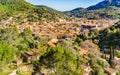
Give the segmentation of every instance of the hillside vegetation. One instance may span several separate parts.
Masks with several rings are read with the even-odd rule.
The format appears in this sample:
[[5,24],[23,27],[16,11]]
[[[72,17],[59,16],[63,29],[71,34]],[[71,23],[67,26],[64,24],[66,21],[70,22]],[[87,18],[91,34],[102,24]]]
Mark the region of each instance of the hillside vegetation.
[[91,30],[90,32],[83,34],[80,35],[80,37],[84,40],[88,39],[89,41],[89,39],[95,41],[93,42],[97,44],[101,47],[99,48],[104,48],[102,49],[106,48],[110,48],[112,45],[115,49],[117,46],[120,46],[120,38],[119,40],[120,36],[120,22],[119,22],[115,24],[114,25],[103,30],[97,31],[99,30]]
[[56,19],[60,18],[65,19],[68,17],[62,13],[58,11],[45,6],[36,6],[29,3],[24,0],[0,0],[0,8],[1,8],[0,12],[1,16],[0,14],[0,19],[3,20],[10,18],[8,17],[13,17],[13,21],[17,23],[19,23],[17,22],[21,23],[25,21],[28,22],[26,21],[31,22],[42,22],[40,23],[45,22],[49,22],[54,21],[52,22],[56,21]]
[[119,1],[117,0],[106,0],[102,1],[97,4],[84,9],[78,8],[77,8],[73,10],[64,12],[67,14],[67,15],[81,18],[94,19],[99,19],[103,18],[110,19],[119,19],[120,17],[120,8]]
[[69,14],[67,15],[72,16],[80,18],[94,19],[100,19],[104,18],[109,19],[107,18],[112,19],[119,19],[120,15],[119,16],[120,12],[120,8],[118,7],[110,6],[110,7],[99,9],[94,10],[82,9],[75,9],[69,12],[69,11],[64,13]]

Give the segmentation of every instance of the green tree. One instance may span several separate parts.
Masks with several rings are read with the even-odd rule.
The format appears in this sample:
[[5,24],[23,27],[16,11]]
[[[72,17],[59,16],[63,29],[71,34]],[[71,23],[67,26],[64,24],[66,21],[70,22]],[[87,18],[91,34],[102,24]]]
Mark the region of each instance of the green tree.
[[10,63],[12,63],[10,62],[14,59],[15,53],[14,48],[6,43],[7,42],[1,41],[0,42],[0,72],[1,70],[1,69]]
[[19,45],[17,47],[21,50],[29,50],[30,48],[34,48],[35,47],[34,44],[35,46],[34,41],[34,37],[32,36],[32,32],[29,28],[25,28],[27,29],[23,29],[25,30],[19,34],[21,35],[19,36],[20,40],[21,40]]
[[15,46],[18,42],[19,44],[19,38],[18,40],[19,36],[19,32],[17,28],[15,27],[7,27],[9,28],[4,28],[0,30],[0,40],[4,40],[5,41],[9,44],[13,46]]
[[[55,73],[55,75],[64,75],[62,74],[67,75],[74,75],[75,74],[82,75],[80,71],[80,68],[78,68],[77,68],[76,60],[74,55],[71,51],[61,47],[50,47],[47,49],[47,53],[45,55],[41,56],[40,61],[42,63],[46,65],[47,67],[52,69]],[[78,70],[78,69],[79,69],[79,73]]]

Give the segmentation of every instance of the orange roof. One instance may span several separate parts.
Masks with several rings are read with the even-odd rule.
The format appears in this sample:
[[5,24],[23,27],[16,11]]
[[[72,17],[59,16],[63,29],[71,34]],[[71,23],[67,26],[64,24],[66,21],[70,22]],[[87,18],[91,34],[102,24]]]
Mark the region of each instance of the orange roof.
[[50,46],[51,46],[55,47],[57,42],[58,42],[58,39],[54,39],[50,40],[47,44]]
[[85,55],[89,54],[88,53],[88,50],[80,49],[79,53],[80,51],[80,54]]

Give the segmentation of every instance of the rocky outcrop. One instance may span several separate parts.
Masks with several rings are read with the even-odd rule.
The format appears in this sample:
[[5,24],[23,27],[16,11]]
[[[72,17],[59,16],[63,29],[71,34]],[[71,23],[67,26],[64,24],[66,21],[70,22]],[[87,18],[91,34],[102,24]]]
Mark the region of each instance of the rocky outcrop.
[[112,59],[112,67],[118,71],[119,73],[120,71],[120,59],[116,59],[116,57],[113,61]]
[[23,52],[21,56],[21,57],[23,60],[23,62],[27,62],[30,63],[34,61],[39,60],[39,53],[38,55],[39,51],[40,50],[34,49],[32,50],[31,50],[27,52]]
[[104,69],[105,73],[107,73],[109,75],[116,75],[116,70],[111,68],[106,68]]
[[17,73],[30,72],[34,70],[34,65],[30,64],[31,65],[26,65],[19,68],[18,68],[11,73],[7,75],[17,75]]
[[17,69],[18,72],[22,72],[33,71],[34,70],[34,66],[32,64],[30,65],[26,65]]
[[17,75],[16,71],[17,73],[17,70],[15,70],[11,73],[7,75]]

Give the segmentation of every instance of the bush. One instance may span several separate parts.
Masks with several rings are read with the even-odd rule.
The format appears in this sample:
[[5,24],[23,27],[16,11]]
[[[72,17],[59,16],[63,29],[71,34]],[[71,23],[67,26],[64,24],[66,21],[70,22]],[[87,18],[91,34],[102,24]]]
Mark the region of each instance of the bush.
[[118,58],[120,58],[120,52],[118,52],[117,55]]
[[94,64],[92,68],[93,70],[92,71],[92,75],[108,75],[106,74],[105,74],[103,69],[97,64]]
[[106,62],[101,60],[98,60],[97,63],[103,68],[107,67],[108,65],[106,60]]
[[13,47],[9,45],[5,42],[4,41],[0,41],[0,70],[3,66],[4,67],[11,62],[14,58],[15,52]]

